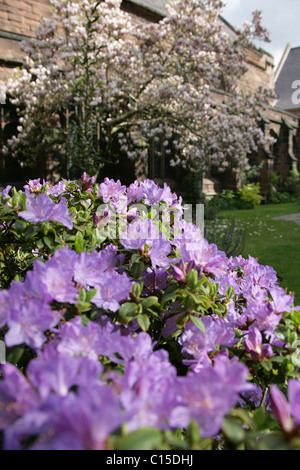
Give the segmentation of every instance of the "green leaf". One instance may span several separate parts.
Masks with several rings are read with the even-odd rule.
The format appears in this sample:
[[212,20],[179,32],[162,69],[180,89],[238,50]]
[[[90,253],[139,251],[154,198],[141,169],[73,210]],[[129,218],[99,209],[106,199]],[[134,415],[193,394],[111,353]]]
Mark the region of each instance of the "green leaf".
[[81,315],[81,322],[82,326],[87,326],[90,321],[90,319],[85,315]]
[[184,306],[186,311],[191,313],[192,312],[195,310],[195,303],[192,297],[191,296],[187,296],[184,301]]
[[186,434],[186,438],[190,448],[191,448],[199,443],[200,439],[199,427],[198,423],[194,420],[192,420],[189,424]]
[[26,193],[25,193],[21,194],[21,195],[19,199],[19,205],[22,211],[26,211],[26,201],[27,197]]
[[124,321],[124,320],[128,322],[137,315],[137,306],[135,303],[131,302],[124,302],[126,303],[122,304],[118,312],[118,317],[122,320],[120,321]]
[[131,260],[132,264],[137,263],[141,261],[141,255],[139,253],[135,253],[131,256]]
[[158,303],[158,298],[155,296],[150,296],[142,301],[142,304],[143,310],[147,310],[147,309],[152,307],[154,305]]
[[212,286],[210,282],[205,278],[206,279],[202,279],[200,282],[201,291],[205,294],[208,295],[211,293]]
[[44,236],[46,236],[48,233],[50,229],[50,225],[49,222],[42,222],[41,225],[41,231]]
[[24,237],[26,241],[27,241],[34,238],[40,231],[40,227],[35,225],[31,225],[25,232]]
[[190,315],[189,315],[185,313],[181,315],[180,315],[177,320],[176,322],[176,326],[180,329],[182,329],[185,324],[189,321]]
[[139,325],[143,331],[147,331],[148,330],[150,325],[150,321],[148,315],[144,314],[139,314],[137,317],[137,318]]
[[116,447],[116,450],[129,450],[133,451],[138,450],[152,450],[159,447],[161,443],[162,438],[161,433],[158,429],[152,428],[142,428],[135,431],[120,439]]
[[187,284],[190,290],[193,291],[196,289],[198,282],[198,274],[197,270],[193,269],[192,269],[189,274],[187,280]]
[[259,430],[264,430],[266,427],[267,422],[269,417],[266,413],[265,407],[263,406],[262,406],[255,410],[255,411],[253,415],[253,420],[254,420],[256,425]]
[[202,297],[201,295],[200,302],[199,302],[205,310],[208,310],[211,306],[211,302],[210,298],[204,295]]
[[203,322],[200,318],[193,316],[190,317],[191,320],[194,324],[201,332],[205,334],[206,331],[205,326]]
[[12,364],[17,365],[23,355],[25,351],[25,346],[19,345],[21,346],[15,346],[6,350],[6,362],[8,362]]
[[76,307],[78,311],[82,313],[90,311],[92,307],[91,306],[90,302],[82,302],[77,304],[76,303]]
[[241,424],[236,421],[226,418],[225,418],[223,423],[222,430],[227,438],[232,442],[236,444],[240,443],[240,442],[244,441],[245,437],[245,432]]
[[266,372],[271,372],[272,368],[272,362],[268,360],[269,361],[265,361],[261,363],[261,365]]
[[97,293],[97,289],[91,289],[88,291],[86,291],[86,301],[89,302],[91,301],[96,294]]
[[27,224],[24,220],[18,219],[20,220],[16,220],[14,227],[16,231],[18,234],[22,234],[25,230],[27,226]]
[[168,302],[172,300],[175,300],[178,289],[178,287],[176,286],[170,286],[165,292],[162,297],[161,300],[161,305],[163,306]]
[[144,285],[143,283],[139,283],[137,284],[133,284],[132,288],[131,289],[132,294],[136,297],[139,298],[142,292]]
[[232,298],[233,298],[234,294],[234,287],[232,286],[229,287],[229,289],[227,285],[226,288],[226,297],[228,300]]
[[47,247],[51,250],[53,250],[55,246],[55,242],[53,238],[50,236],[45,236],[43,239],[44,242]]
[[294,311],[291,313],[291,317],[294,322],[298,325],[300,325],[300,311]]
[[84,303],[86,300],[86,292],[85,288],[83,288],[79,291],[78,300],[80,303]]
[[134,278],[135,279],[139,279],[144,271],[145,271],[145,266],[144,262],[140,261],[141,262],[134,263],[132,266],[132,267],[131,271]]
[[77,231],[75,238],[75,248],[76,252],[80,254],[84,249],[84,241],[82,233],[79,231]]

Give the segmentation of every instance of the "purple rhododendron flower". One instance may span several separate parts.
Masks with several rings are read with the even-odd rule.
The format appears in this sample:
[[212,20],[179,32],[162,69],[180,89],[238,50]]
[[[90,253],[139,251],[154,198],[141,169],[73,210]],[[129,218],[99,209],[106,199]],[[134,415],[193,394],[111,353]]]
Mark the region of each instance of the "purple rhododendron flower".
[[181,252],[181,247],[183,243],[194,243],[199,242],[200,244],[203,239],[203,234],[200,228],[194,224],[187,221],[181,218],[181,213],[179,212],[174,221],[173,234],[174,238],[172,244],[176,246]]
[[48,294],[52,299],[62,303],[67,302],[73,304],[77,303],[78,297],[78,292],[72,279],[71,272],[67,270],[56,260],[51,259],[46,264],[39,261],[34,262],[34,271],[40,279],[40,283],[43,283],[44,287]]
[[289,379],[288,384],[287,391],[288,401],[286,398],[276,385],[271,385],[270,389],[271,393],[271,410],[278,421],[283,431],[288,434],[294,430],[300,431],[300,381],[295,379]]
[[300,429],[300,381],[295,379],[290,379],[288,383],[288,398],[290,406],[290,411],[293,418],[297,427]]
[[141,197],[143,198],[146,205],[153,205],[157,204],[161,201],[164,190],[164,189],[159,187],[154,181],[147,179],[146,179],[140,183],[140,187],[142,191],[143,196]]
[[197,371],[203,363],[209,363],[210,361],[208,354],[209,352],[216,351],[219,345],[231,347],[237,342],[234,331],[231,327],[226,324],[224,320],[220,318],[214,319],[210,317],[204,317],[202,321],[205,327],[205,333],[199,330],[197,326],[192,323],[186,324],[183,332],[179,339],[179,343],[182,347],[183,354],[193,356],[196,361],[190,360],[184,361],[184,363],[196,366]]
[[25,192],[28,195],[38,192],[42,189],[43,184],[45,184],[45,182],[44,180],[42,185],[41,182],[41,178],[36,178],[38,179],[29,180],[27,185],[24,186]]
[[114,354],[118,352],[118,356],[121,356],[121,360],[116,357],[113,357],[110,353],[110,358],[115,362],[123,362],[127,363],[135,359],[148,357],[153,351],[154,345],[150,336],[146,332],[141,332],[141,333],[122,336],[118,339],[118,344],[114,344]]
[[143,192],[138,181],[133,182],[135,183],[130,184],[130,185],[127,189],[126,194],[128,202],[128,204],[130,204],[134,201],[140,202],[143,196]]
[[244,341],[246,351],[250,353],[253,360],[258,361],[264,358],[270,358],[273,354],[272,346],[270,344],[266,344],[262,345],[262,336],[260,330],[257,328],[253,328],[249,331],[248,336]]
[[15,300],[13,304],[10,303],[9,309],[7,312],[8,316],[11,309],[14,308],[16,309],[21,308],[24,303],[37,302],[41,304],[49,305],[54,298],[49,294],[46,286],[41,279],[36,271],[29,271],[24,282],[18,282],[14,281],[12,282],[8,292],[9,296]]
[[9,363],[2,365],[3,380],[0,381],[0,429],[4,429],[14,422],[18,418],[24,414],[29,409],[38,405],[39,401],[39,397],[36,392],[28,382],[24,376],[17,367]]
[[104,328],[104,332],[99,325],[93,322],[89,322],[86,326],[82,325],[81,318],[79,317],[68,322],[60,328],[58,335],[59,341],[57,345],[57,352],[71,356],[83,356],[93,360],[97,361],[100,354],[109,353],[109,348],[110,342],[114,339],[112,334],[113,326],[108,323],[108,328]]
[[289,404],[284,394],[280,391],[276,385],[270,385],[270,392],[271,398],[270,407],[272,412],[278,421],[283,431],[288,433],[292,431],[293,427],[293,423],[291,417]]
[[131,359],[152,351],[153,346],[150,337],[145,333],[131,335],[123,334],[118,326],[113,324],[107,319],[101,324],[90,322],[85,326],[81,323],[81,318],[77,318],[67,323],[60,328],[58,336],[58,342],[56,348],[58,353],[73,356],[83,356],[96,361],[98,360],[98,356],[105,356],[115,363],[122,363]]
[[285,293],[287,292],[282,288],[277,286],[272,288],[269,291],[271,295],[273,300],[274,310],[276,314],[282,314],[280,313],[290,312],[294,310],[300,310],[300,307],[292,307],[294,303],[294,295],[290,294],[290,295]]
[[249,298],[247,302],[247,306],[244,311],[242,318],[249,323],[253,323],[253,327],[257,327],[260,331],[264,331],[268,335],[273,334],[277,326],[280,322],[282,315],[275,315],[273,306],[270,302],[262,303],[260,298]]
[[7,199],[9,197],[9,193],[12,188],[12,186],[11,185],[7,185],[4,189],[4,190],[1,191],[0,194],[1,195],[3,196],[3,200]]
[[121,412],[120,403],[112,388],[93,383],[79,389],[77,395],[71,392],[66,396],[59,396],[51,395],[37,407],[27,412],[6,431],[4,446],[5,450],[18,450],[23,448],[22,441],[29,440],[33,436],[38,437],[29,444],[28,450],[104,450],[106,446],[106,438],[121,425],[126,416]]
[[50,221],[50,220],[58,222],[70,229],[72,229],[73,225],[71,217],[69,214],[68,206],[66,201],[63,197],[57,205],[47,194],[41,193],[36,198],[32,195],[27,197],[26,202],[26,211],[19,211],[18,216],[30,222],[37,223],[39,222]]
[[168,282],[169,274],[167,270],[163,268],[148,268],[142,275],[142,280],[145,288],[143,291],[144,295],[151,293],[153,294],[158,291],[162,290],[166,290],[168,286]]
[[125,273],[121,274],[114,271],[107,271],[100,276],[97,283],[94,287],[97,288],[97,292],[92,301],[97,307],[101,308],[115,312],[120,308],[120,302],[127,300],[132,286],[132,283],[128,277]]
[[99,280],[100,275],[104,271],[106,267],[103,262],[99,254],[96,250],[93,250],[91,254],[84,252],[81,253],[75,263],[74,268],[74,280],[85,287],[94,286]]
[[4,290],[0,290],[0,328],[1,328],[6,324],[7,320],[8,313],[10,308],[10,297],[8,291]]
[[176,391],[177,403],[171,412],[170,419],[170,425],[175,428],[178,427],[187,427],[191,420],[197,421],[200,431],[202,437],[210,437],[216,435],[221,428],[224,417],[236,403],[239,397],[239,393],[250,388],[247,382],[248,369],[242,364],[233,362],[219,355],[219,359],[215,366],[207,365],[195,374],[191,374],[186,377],[178,377],[175,385]]
[[126,190],[126,186],[122,185],[120,181],[121,180],[114,181],[113,179],[105,178],[103,183],[101,183],[99,187],[98,194],[100,196],[102,196],[103,200],[104,203],[108,203],[112,200],[116,202],[118,201],[121,196],[125,194]]
[[86,172],[83,172],[83,174],[81,176],[82,189],[83,191],[87,191],[92,187],[95,182],[96,178],[95,176],[89,177],[87,176]]
[[56,197],[65,192],[67,187],[65,182],[61,180],[56,184],[53,186],[49,186],[49,188],[47,192],[47,194],[51,194],[54,197]]
[[269,266],[265,266],[259,265],[255,267],[255,268],[252,272],[253,282],[258,284],[262,287],[269,289],[274,286],[275,286],[278,281],[277,274],[275,270],[271,267]]
[[202,272],[219,276],[225,274],[227,266],[227,258],[225,253],[218,250],[217,246],[213,244],[209,244],[205,238],[197,242],[186,242],[182,243],[181,248],[181,256],[183,261],[186,262],[194,261],[199,271]]
[[46,340],[44,332],[54,327],[58,323],[60,316],[47,305],[37,301],[32,300],[32,301],[20,305],[17,309],[12,306],[7,322],[9,329],[5,336],[5,342],[8,347],[10,347],[24,343],[34,349],[38,349],[42,347]]
[[62,396],[66,396],[72,387],[76,386],[85,385],[93,380],[97,380],[102,372],[102,368],[99,362],[82,357],[71,357],[67,355],[58,354],[53,348],[45,348],[42,354],[39,355],[38,359],[32,360],[29,364],[26,373],[28,379],[34,388],[43,400],[52,392]]
[[178,264],[178,266],[174,265],[172,267],[172,274],[174,279],[180,282],[186,281],[189,274],[192,269],[196,269],[196,265],[194,260],[193,260],[188,263],[184,263],[181,258]]
[[126,212],[126,217],[128,221],[132,221],[138,218],[140,214],[138,210],[139,209],[134,207],[130,209]]
[[155,352],[138,357],[133,361],[126,364],[124,376],[122,382],[122,390],[120,395],[121,401],[130,418],[127,422],[128,428],[130,431],[147,426],[154,426],[163,429],[168,429],[168,420],[173,406],[175,402],[174,387],[176,376],[176,368],[170,364],[167,352],[163,350],[160,350]]
[[148,255],[151,261],[153,267],[162,267],[167,268],[171,265],[171,261],[168,257],[169,254],[171,250],[171,244],[167,241],[163,239],[161,237],[158,239],[153,241],[152,244],[151,248],[148,253]]
[[161,195],[161,201],[165,202],[169,207],[173,206],[178,202],[177,195],[173,193],[172,192],[170,187],[165,183],[164,184],[163,191]]
[[136,220],[128,225],[127,232],[122,232],[120,235],[120,241],[124,248],[134,250],[138,249],[142,250],[145,244],[152,245],[154,239],[158,239],[159,229],[157,225],[147,218],[143,220]]
[[265,409],[269,410],[269,405],[270,395],[268,392],[265,397],[265,395],[264,390],[259,386],[255,384],[253,384],[253,390],[244,392],[241,396],[241,406],[245,406],[249,401],[253,403],[253,405],[257,408],[261,406],[262,404],[267,408]]
[[118,248],[111,244],[99,252],[99,256],[101,260],[102,264],[102,271],[106,271],[111,270],[116,268],[118,261],[122,264],[122,255],[118,255]]

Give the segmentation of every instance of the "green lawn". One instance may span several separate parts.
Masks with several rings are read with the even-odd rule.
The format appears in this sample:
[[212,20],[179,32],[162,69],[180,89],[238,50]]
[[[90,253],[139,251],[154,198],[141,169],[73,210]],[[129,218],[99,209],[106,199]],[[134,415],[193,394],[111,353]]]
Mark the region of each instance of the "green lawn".
[[253,210],[237,210],[223,211],[218,214],[218,223],[226,225],[229,220],[236,219],[237,225],[241,225],[246,228],[246,238],[245,245],[242,255],[247,258],[249,254],[258,259],[260,264],[272,266],[276,270],[278,275],[281,280],[281,286],[295,293],[295,303],[300,306],[300,226],[293,222],[273,220],[274,217],[290,214],[300,213],[300,201],[292,203],[273,205],[263,205]]

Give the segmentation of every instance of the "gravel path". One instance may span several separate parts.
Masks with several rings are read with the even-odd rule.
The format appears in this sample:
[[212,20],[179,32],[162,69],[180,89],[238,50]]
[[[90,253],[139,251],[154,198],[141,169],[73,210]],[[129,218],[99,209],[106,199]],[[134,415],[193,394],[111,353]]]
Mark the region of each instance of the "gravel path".
[[274,220],[281,220],[292,221],[299,225],[300,225],[300,213],[296,213],[298,214],[292,214],[279,217],[274,218]]

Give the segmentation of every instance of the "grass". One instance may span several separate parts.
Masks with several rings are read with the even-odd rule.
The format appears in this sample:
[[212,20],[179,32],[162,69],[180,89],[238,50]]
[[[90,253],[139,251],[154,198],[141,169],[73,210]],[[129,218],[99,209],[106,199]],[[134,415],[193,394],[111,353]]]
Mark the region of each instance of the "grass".
[[246,258],[250,255],[258,260],[260,264],[272,266],[277,272],[282,287],[287,288],[289,292],[295,292],[295,304],[300,306],[300,226],[293,222],[289,221],[274,220],[275,217],[291,214],[300,213],[300,200],[293,203],[270,205],[262,205],[253,210],[231,210],[223,211],[218,214],[218,224],[225,226],[231,221],[235,219],[237,225],[245,226],[246,232],[246,237],[244,249],[241,254]]

